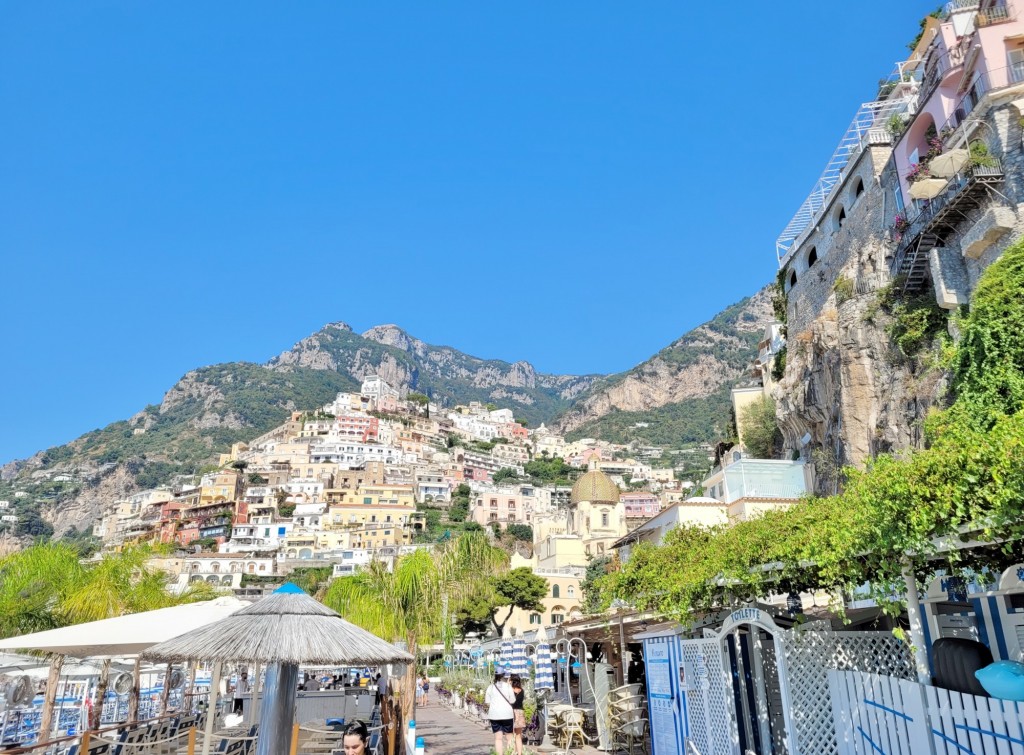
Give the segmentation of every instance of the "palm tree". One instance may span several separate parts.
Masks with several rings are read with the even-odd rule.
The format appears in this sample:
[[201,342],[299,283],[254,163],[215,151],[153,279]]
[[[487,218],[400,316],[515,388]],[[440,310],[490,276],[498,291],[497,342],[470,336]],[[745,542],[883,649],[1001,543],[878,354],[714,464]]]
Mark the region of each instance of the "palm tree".
[[[336,579],[327,590],[324,602],[354,623],[390,641],[404,642],[408,651],[415,656],[421,644],[442,642],[448,647],[454,640],[456,631],[450,618],[458,604],[475,592],[490,575],[508,568],[508,553],[492,545],[484,533],[465,533],[459,537],[432,551],[420,549],[400,558],[391,572],[383,562],[374,561],[363,571],[353,576]],[[404,676],[399,697],[403,716],[407,721],[412,713],[416,668],[410,665]]]
[[[60,542],[38,544],[0,559],[0,637],[8,637],[215,597],[216,591],[205,583],[195,583],[179,596],[167,592],[168,575],[148,566],[146,561],[154,555],[153,549],[143,546],[128,547],[117,553],[106,554],[96,562],[81,562],[76,547]],[[63,659],[60,655],[51,658],[51,671],[41,731],[49,732],[52,713],[52,700]],[[98,686],[93,725],[97,725],[109,670],[109,661],[105,661]]]

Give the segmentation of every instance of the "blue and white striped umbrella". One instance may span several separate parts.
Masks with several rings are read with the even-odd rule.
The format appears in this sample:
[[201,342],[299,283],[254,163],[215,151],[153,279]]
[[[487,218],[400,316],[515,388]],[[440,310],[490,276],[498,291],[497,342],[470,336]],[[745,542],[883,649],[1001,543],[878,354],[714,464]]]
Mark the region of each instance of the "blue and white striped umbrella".
[[496,664],[497,671],[502,671],[506,673],[512,673],[513,649],[513,642],[510,640],[502,640],[500,647],[500,657]]
[[525,676],[527,672],[526,644],[524,639],[518,637],[513,639],[512,645],[511,664],[510,673]]
[[539,643],[536,650],[534,689],[554,689],[554,680],[552,670],[552,659],[549,645],[546,643]]

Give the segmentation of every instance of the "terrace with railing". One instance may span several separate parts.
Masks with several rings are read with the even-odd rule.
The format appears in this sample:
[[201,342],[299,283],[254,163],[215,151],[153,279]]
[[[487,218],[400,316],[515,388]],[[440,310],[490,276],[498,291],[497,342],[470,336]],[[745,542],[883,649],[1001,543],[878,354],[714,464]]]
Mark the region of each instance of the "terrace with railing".
[[987,158],[984,164],[969,164],[949,178],[946,185],[938,195],[924,204],[917,214],[909,219],[909,226],[899,236],[891,267],[892,275],[903,280],[903,292],[919,290],[927,279],[928,253],[930,249],[943,244],[970,210],[978,207],[989,193],[989,187],[1002,181],[1004,176],[1002,165],[994,158]]

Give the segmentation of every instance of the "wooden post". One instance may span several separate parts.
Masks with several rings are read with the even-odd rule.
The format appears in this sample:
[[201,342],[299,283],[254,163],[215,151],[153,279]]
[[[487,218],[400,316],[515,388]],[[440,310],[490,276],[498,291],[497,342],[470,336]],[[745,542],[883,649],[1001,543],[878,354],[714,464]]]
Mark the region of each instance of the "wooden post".
[[91,732],[87,730],[81,735],[80,741],[79,752],[84,753],[88,753],[89,745],[90,747]]
[[48,678],[45,693],[38,742],[48,741],[51,737],[53,726],[54,710],[57,688],[65,656],[56,654],[51,657]]
[[128,723],[131,724],[137,723],[138,719],[141,688],[141,659],[136,656],[132,674],[133,680],[133,684],[129,699],[128,712]]
[[187,741],[187,755],[195,755],[196,729],[194,725],[189,729]]
[[186,685],[183,691],[183,713],[190,713],[195,712],[196,708],[195,691],[195,680],[197,665],[195,661],[191,661],[188,666]]
[[293,724],[290,744],[289,755],[297,755],[300,727],[297,722]]
[[221,678],[222,668],[222,662],[216,662],[212,672],[210,688],[208,699],[204,734],[204,738],[202,746],[202,755],[209,755],[214,726],[214,722],[217,712],[217,702]]
[[249,689],[250,701],[249,705],[250,709],[246,718],[247,723],[251,725],[258,721],[258,698],[261,670],[261,664],[255,663],[249,674]]
[[913,650],[915,666],[919,683],[926,686],[931,686],[931,675],[928,661],[927,648],[924,631],[924,620],[917,587],[915,570],[908,560],[904,565],[903,572],[907,593],[907,611],[911,642]]
[[90,729],[99,729],[101,725],[104,700],[109,684],[109,679],[111,664],[111,659],[107,658],[102,662],[101,669],[97,685],[95,698],[90,717],[89,726]]

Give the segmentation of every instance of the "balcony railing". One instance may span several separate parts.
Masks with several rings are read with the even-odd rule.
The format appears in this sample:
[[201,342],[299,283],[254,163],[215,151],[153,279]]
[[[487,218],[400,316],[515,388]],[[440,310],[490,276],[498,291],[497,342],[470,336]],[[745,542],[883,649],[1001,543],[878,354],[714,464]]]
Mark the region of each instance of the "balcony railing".
[[1010,8],[1003,4],[999,4],[979,11],[975,19],[975,25],[980,28],[994,25],[1015,20]]
[[968,166],[950,178],[940,194],[927,202],[916,216],[910,219],[910,224],[898,242],[891,269],[894,276],[905,275],[909,254],[922,234],[933,231],[941,225],[948,226],[950,222],[959,222],[946,220],[950,211],[954,210],[957,203],[968,195],[970,189],[976,186],[995,183],[1001,180],[1004,175],[1002,166],[995,158],[991,158],[995,165],[980,165]]

